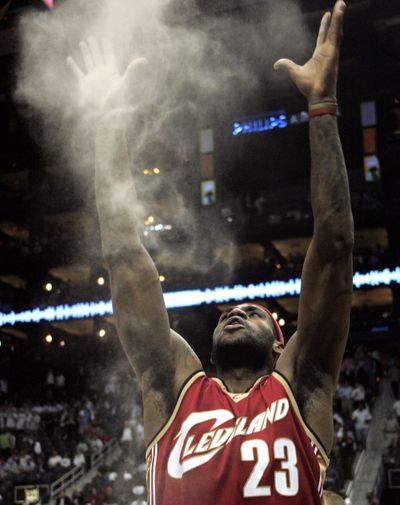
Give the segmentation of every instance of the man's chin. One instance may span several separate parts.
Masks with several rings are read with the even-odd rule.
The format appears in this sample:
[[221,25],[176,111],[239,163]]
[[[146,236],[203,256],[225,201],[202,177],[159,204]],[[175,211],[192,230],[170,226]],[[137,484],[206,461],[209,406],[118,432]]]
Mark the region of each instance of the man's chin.
[[241,367],[256,369],[264,365],[265,357],[267,353],[267,349],[260,347],[247,333],[243,333],[243,329],[240,330],[224,332],[221,336],[218,347],[212,352],[212,360],[215,365],[221,369],[225,369]]

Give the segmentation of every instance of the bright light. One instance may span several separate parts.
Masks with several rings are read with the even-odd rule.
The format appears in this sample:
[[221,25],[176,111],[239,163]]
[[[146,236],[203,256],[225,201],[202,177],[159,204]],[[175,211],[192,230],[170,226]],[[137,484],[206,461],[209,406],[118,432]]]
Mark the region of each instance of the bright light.
[[46,334],[45,341],[50,344],[51,342],[52,344],[53,338],[51,334],[48,334],[47,336]]
[[48,8],[52,9],[54,6],[54,0],[42,0],[47,6]]
[[0,349],[2,345],[2,341],[0,339]]
[[148,216],[147,220],[149,224],[153,224],[154,222],[154,216],[150,215],[151,216]]
[[275,312],[274,313],[273,311],[272,316],[276,321],[278,318],[278,314]]
[[145,169],[144,171],[143,169],[143,173],[146,175],[150,174],[149,173],[149,170]]
[[106,335],[106,330],[104,329],[100,329],[98,333],[99,337],[102,338]]
[[278,322],[278,323],[280,326],[284,326],[285,324],[285,319],[281,318],[280,318]]
[[164,275],[160,275],[159,278],[160,282],[164,282],[166,279]]
[[64,340],[61,340],[59,345],[61,346],[59,347],[64,347],[66,344]]
[[[172,309],[198,306],[203,304],[226,303],[233,301],[238,301],[268,298],[277,298],[285,296],[299,296],[301,283],[299,277],[285,281],[275,281],[256,284],[214,287],[206,289],[195,289],[164,293],[164,300],[168,309]],[[0,313],[0,326],[9,325],[14,325],[18,323],[38,323],[42,321],[58,321],[70,319],[80,319],[113,314],[111,299],[98,302],[87,301],[70,305],[49,306],[44,308],[37,307],[32,310],[27,310],[19,312]],[[356,273],[353,278],[353,283],[356,288],[367,286],[375,287],[395,283],[400,284],[400,266],[393,270],[387,269],[380,271],[374,271],[364,274]]]
[[103,286],[105,284],[105,280],[104,277],[99,277],[97,280],[98,285]]
[[49,282],[50,283],[46,283],[45,288],[46,291],[51,292],[53,288],[53,285]]
[[160,173],[160,169],[158,168],[154,168],[153,171],[155,174],[159,174]]

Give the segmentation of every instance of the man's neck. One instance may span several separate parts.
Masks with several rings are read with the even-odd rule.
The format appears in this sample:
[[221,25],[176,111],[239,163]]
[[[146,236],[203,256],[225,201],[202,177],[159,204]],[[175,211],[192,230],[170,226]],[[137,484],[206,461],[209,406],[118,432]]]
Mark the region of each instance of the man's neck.
[[260,376],[271,374],[272,370],[266,368],[255,371],[244,368],[234,368],[236,369],[222,370],[217,370],[217,377],[221,379],[228,388],[229,392],[238,394],[243,393],[250,389]]

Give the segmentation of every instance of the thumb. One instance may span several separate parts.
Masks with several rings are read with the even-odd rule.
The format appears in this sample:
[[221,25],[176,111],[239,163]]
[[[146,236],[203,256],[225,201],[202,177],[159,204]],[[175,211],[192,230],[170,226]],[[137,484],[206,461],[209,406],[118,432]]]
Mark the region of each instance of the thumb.
[[143,69],[145,69],[148,64],[148,62],[146,58],[140,57],[142,58],[136,58],[131,61],[128,66],[125,72],[123,77],[124,81],[131,81],[138,77],[137,76],[137,75],[142,73]]
[[273,68],[278,71],[281,70],[286,71],[289,75],[293,75],[297,70],[300,67],[291,60],[287,59],[279,59],[276,63],[275,61]]

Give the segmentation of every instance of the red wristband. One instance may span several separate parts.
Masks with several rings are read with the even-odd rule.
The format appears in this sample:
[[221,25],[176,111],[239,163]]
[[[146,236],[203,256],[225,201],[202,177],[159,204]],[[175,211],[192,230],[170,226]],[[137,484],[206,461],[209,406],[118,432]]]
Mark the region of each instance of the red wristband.
[[320,107],[322,108],[318,108],[311,110],[309,110],[309,119],[324,115],[331,115],[336,116],[338,115],[337,108],[338,107]]

